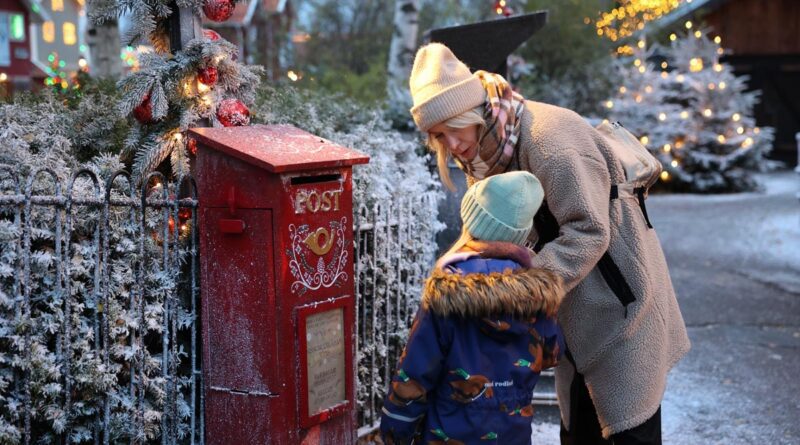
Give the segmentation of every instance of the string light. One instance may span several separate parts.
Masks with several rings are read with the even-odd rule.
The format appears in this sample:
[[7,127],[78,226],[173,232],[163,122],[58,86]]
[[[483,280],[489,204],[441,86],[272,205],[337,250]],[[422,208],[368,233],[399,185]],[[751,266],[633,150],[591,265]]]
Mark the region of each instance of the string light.
[[640,66],[639,68],[639,72],[641,73],[645,73],[646,70],[644,66]]
[[687,29],[691,29],[693,25],[691,21],[687,21],[686,23],[685,21],[685,26]]
[[721,72],[723,70],[723,66],[721,64],[717,63],[718,64],[715,64],[713,68],[715,72]]
[[670,177],[669,173],[666,171],[662,171],[660,175],[661,180],[664,181],[668,181]]
[[717,136],[717,139],[719,143],[723,143],[723,145],[726,141],[726,139],[724,135],[721,134]]
[[683,111],[680,113],[680,117],[683,119],[687,119],[689,117],[689,113],[687,111]]
[[714,39],[714,41],[716,44],[720,44],[721,42],[721,38],[720,36],[716,36]]
[[661,76],[664,79],[668,78],[668,73],[666,71],[662,71]]
[[667,153],[669,153],[671,150],[671,145],[669,144],[665,144],[663,147],[663,151]]
[[712,110],[709,108],[707,108],[703,110],[703,115],[706,117],[711,117],[713,114]]
[[622,94],[624,94],[627,90],[628,89],[624,86],[622,86],[619,88],[619,92]]
[[734,113],[732,116],[732,120],[736,122],[738,122],[739,121],[741,117],[739,113]]
[[744,128],[740,126],[736,130],[738,134],[743,134],[744,132]]
[[198,79],[197,84],[197,88],[198,92],[203,93],[207,93],[211,88],[207,85],[202,82]]
[[678,161],[676,160],[672,160],[671,162],[671,166],[673,167],[677,167],[678,165]]
[[639,67],[641,64],[642,63],[640,59],[639,60],[638,58],[634,60],[634,66]]
[[694,34],[696,38],[700,38],[702,35],[702,33],[698,30],[697,32],[696,30]]
[[677,76],[676,77],[676,81],[680,82],[678,83],[683,83],[685,79],[684,75],[680,74]]
[[640,138],[640,142],[644,145],[647,145],[649,141],[649,140],[648,136],[643,136]]
[[755,134],[759,134],[760,133],[760,129],[759,127],[755,127],[753,131],[754,131]]
[[719,83],[719,87],[722,91],[723,90],[726,88],[726,83],[723,81]]
[[638,48],[643,49],[645,46],[645,41],[643,40],[639,40],[637,44]]
[[745,139],[746,140],[742,143],[742,147],[746,148],[750,147],[753,143],[754,142],[752,138],[750,137],[749,137]]
[[635,102],[640,103],[642,102],[642,96],[637,94],[635,97]]
[[710,90],[714,90],[716,87],[717,86],[713,83],[709,83],[708,85],[708,89]]
[[659,114],[658,118],[661,122],[662,121],[666,120],[666,114],[662,112],[662,113]]
[[677,38],[676,34],[672,33],[669,37],[671,41],[675,41]]
[[661,64],[661,68],[664,69],[666,69],[668,67],[668,63],[665,61],[664,60]]
[[648,93],[652,93],[653,89],[654,88],[650,85],[647,85],[645,88],[645,92]]
[[607,102],[606,100],[605,106],[610,109],[613,108],[614,104],[613,101],[609,100]]
[[701,58],[695,57],[690,60],[690,71],[695,72],[701,71],[703,68],[703,62]]

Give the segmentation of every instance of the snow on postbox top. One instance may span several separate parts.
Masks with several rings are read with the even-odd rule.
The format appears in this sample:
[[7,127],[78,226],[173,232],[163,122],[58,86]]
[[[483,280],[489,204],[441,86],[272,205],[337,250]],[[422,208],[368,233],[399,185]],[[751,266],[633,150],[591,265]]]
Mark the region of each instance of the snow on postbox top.
[[351,166],[357,164],[363,164],[369,162],[369,157],[362,153],[339,145],[290,125],[252,125],[254,126],[214,128],[194,128],[189,133],[201,144],[273,173],[282,173]]

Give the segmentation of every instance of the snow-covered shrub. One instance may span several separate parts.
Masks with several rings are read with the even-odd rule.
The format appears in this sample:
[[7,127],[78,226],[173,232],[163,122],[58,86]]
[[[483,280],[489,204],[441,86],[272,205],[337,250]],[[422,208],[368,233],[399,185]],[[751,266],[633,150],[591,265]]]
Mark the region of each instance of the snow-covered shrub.
[[[29,216],[16,205],[0,205],[0,443],[21,443],[29,433],[34,443],[56,443],[67,435],[73,443],[92,442],[103,429],[112,442],[153,439],[160,434],[164,407],[172,396],[181,413],[185,413],[184,389],[189,373],[177,375],[178,394],[170,391],[162,375],[162,327],[165,301],[177,291],[178,273],[164,268],[157,231],[165,222],[159,211],[148,211],[144,234],[129,207],[110,207],[106,236],[109,249],[101,254],[101,206],[73,203],[68,213],[62,204],[31,205]],[[114,113],[113,96],[98,91],[83,93],[83,99],[46,94],[0,107],[0,163],[10,167],[0,171],[0,195],[15,194],[12,174],[17,173],[22,194],[35,169],[48,168],[55,177],[41,172],[32,179],[32,195],[56,195],[56,182],[61,184],[60,195],[78,198],[102,197],[104,182],[112,173],[125,167],[116,154],[96,154],[103,149],[114,149],[120,123]],[[87,167],[99,181],[96,186],[85,173],[76,180],[71,194],[67,188],[73,171]],[[183,330],[191,320],[185,309],[172,308]],[[128,184],[119,179],[112,197],[124,199]],[[138,273],[142,260],[139,243],[143,236],[147,268]],[[179,435],[187,430],[185,415],[174,423]],[[177,262],[187,255],[183,247],[177,253],[170,250]],[[26,243],[24,226],[30,222],[30,244]],[[137,282],[144,283],[144,294],[136,294]],[[92,158],[87,164],[78,163],[78,156]],[[178,360],[177,355],[167,352],[169,360]],[[142,388],[132,395],[132,388]]]

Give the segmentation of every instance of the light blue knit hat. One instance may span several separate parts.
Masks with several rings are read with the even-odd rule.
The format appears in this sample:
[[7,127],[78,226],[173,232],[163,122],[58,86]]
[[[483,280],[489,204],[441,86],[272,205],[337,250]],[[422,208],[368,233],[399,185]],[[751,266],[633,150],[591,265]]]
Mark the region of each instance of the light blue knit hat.
[[461,204],[461,216],[465,230],[474,238],[486,241],[503,241],[524,245],[533,224],[533,218],[544,198],[544,192],[539,180],[532,174],[526,171],[514,171],[488,177],[473,184],[466,192]]

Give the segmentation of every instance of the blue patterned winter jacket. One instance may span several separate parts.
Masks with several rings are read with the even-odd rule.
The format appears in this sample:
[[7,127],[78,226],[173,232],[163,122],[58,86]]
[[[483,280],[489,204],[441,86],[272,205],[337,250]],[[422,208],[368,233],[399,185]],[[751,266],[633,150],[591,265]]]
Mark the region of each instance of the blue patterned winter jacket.
[[[511,445],[531,443],[532,394],[541,370],[554,366],[564,350],[563,338],[553,313],[563,295],[560,280],[550,272],[520,267],[520,262],[507,258],[465,257],[461,256],[442,269],[437,269],[426,282],[421,304],[383,406],[381,433],[386,444],[498,444]],[[524,258],[515,254],[507,257]]]

